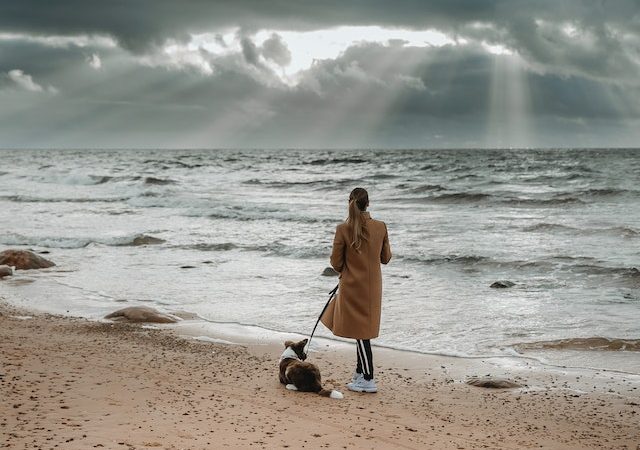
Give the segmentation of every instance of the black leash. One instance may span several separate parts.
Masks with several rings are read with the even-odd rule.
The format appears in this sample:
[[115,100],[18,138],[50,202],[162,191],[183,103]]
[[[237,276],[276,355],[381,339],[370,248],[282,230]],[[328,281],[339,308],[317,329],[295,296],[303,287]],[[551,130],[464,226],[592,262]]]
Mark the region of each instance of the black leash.
[[311,341],[321,318],[338,290],[339,284],[329,292],[329,298],[321,312],[316,322],[312,332],[308,340],[307,345],[307,350],[311,349],[310,348]]

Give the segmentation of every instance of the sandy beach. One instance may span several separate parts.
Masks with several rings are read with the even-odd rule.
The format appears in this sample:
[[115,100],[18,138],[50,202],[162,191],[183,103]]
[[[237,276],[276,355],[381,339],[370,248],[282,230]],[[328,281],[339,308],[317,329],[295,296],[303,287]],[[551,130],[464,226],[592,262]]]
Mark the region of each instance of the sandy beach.
[[[3,448],[123,449],[286,448],[417,448],[460,449],[491,448],[509,449],[530,448],[567,449],[602,448],[639,449],[640,379],[622,374],[551,369],[522,363],[508,367],[491,361],[433,356],[377,349],[376,371],[380,391],[376,394],[358,394],[347,391],[343,383],[351,377],[351,353],[344,345],[313,353],[310,359],[322,369],[324,385],[343,391],[344,400],[325,399],[314,394],[289,392],[278,383],[276,364],[282,348],[275,342],[256,342],[233,345],[199,341],[177,336],[172,328],[158,329],[128,324],[98,322],[19,310],[2,302],[0,313],[0,394],[0,440]],[[518,389],[496,390],[469,386],[463,382],[472,375],[506,376],[524,386]]]

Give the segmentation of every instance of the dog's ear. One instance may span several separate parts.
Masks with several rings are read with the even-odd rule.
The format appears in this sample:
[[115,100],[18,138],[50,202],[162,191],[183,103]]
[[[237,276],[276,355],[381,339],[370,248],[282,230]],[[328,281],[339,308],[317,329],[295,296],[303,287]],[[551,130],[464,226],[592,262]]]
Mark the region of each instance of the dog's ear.
[[291,341],[288,340],[284,342],[285,349],[286,348],[291,347],[295,344],[293,343],[295,342]]

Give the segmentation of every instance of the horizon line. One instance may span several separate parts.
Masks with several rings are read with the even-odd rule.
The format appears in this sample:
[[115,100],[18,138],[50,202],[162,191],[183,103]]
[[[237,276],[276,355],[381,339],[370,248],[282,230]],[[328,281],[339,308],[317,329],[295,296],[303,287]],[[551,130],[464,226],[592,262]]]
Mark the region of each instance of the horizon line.
[[615,146],[609,147],[598,146],[578,147],[572,147],[555,146],[551,147],[8,147],[4,148],[0,147],[0,152],[5,151],[60,151],[64,150],[73,151],[81,150],[98,151],[121,151],[125,150],[136,151],[150,150],[161,151],[279,151],[307,150],[312,151],[430,151],[484,150],[515,151],[540,150],[557,151],[566,150],[640,150],[640,147]]

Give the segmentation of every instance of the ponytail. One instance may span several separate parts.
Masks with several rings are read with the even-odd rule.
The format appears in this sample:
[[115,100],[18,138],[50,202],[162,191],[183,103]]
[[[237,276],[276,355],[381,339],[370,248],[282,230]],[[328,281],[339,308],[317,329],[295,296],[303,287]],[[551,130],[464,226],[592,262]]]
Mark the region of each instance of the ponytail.
[[359,251],[363,240],[367,240],[367,231],[365,225],[365,221],[361,214],[366,210],[368,203],[368,194],[366,190],[362,188],[356,188],[350,193],[347,223],[350,227],[352,236],[351,246],[357,251]]

